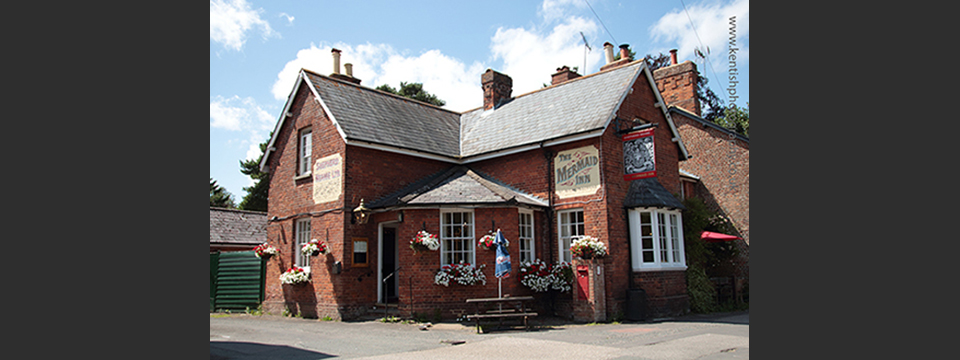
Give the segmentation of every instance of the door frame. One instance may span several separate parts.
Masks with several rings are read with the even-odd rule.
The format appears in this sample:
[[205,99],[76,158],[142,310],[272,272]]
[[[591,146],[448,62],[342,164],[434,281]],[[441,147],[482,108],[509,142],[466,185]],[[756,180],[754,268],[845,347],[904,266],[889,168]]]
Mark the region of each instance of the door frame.
[[[384,254],[383,249],[383,242],[384,228],[395,228],[395,237],[394,241],[398,241],[399,231],[396,231],[399,227],[400,222],[395,220],[392,221],[382,222],[378,224],[378,231],[377,252],[378,256],[377,261],[377,279],[376,283],[377,289],[377,294],[376,303],[380,303],[380,300],[384,298],[383,289],[383,258]],[[394,263],[399,265],[399,246],[395,246],[394,257]],[[399,297],[399,278],[394,274],[395,282],[396,292]]]

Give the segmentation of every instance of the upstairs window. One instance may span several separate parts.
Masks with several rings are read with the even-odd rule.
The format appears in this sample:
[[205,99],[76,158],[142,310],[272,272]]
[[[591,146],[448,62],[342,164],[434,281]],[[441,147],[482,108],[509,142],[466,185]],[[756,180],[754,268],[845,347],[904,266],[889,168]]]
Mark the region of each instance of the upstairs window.
[[309,174],[311,171],[312,139],[312,132],[311,128],[307,128],[300,131],[298,145],[298,168],[297,175],[302,175]]

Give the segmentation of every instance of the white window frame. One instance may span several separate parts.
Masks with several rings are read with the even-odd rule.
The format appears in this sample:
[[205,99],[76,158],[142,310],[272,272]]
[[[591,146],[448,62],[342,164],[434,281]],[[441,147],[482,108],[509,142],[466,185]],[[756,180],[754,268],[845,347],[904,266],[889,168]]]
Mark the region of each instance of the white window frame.
[[312,167],[310,163],[312,159],[312,127],[306,127],[308,128],[301,129],[298,135],[297,168],[296,175],[299,176],[309,175],[312,171]]
[[[582,236],[585,235],[585,226],[586,220],[583,208],[561,210],[557,212],[557,218],[558,230],[557,234],[558,238],[558,262],[572,262],[572,257],[570,253],[570,246],[574,237]],[[563,222],[564,215],[574,214],[579,213],[583,219],[583,222]],[[564,237],[564,228],[568,226],[569,234]]]
[[[518,209],[519,213],[518,246],[517,244],[518,254],[518,258],[520,262],[532,262],[536,259],[535,242],[535,218],[532,210],[526,209]],[[524,218],[529,216],[529,223],[524,223]]]
[[309,242],[311,238],[311,217],[294,220],[294,232],[296,240],[296,245],[294,251],[295,261],[295,265],[305,269],[308,272],[310,268],[310,255],[304,255],[301,250],[303,245]]
[[[656,208],[636,208],[628,210],[629,225],[631,246],[631,264],[633,271],[686,270],[685,255],[683,242],[682,217],[680,210],[671,210]],[[641,217],[643,213],[649,214],[650,224],[642,223]],[[642,234],[642,225],[648,225],[650,231],[646,234]],[[652,261],[644,261],[644,252],[652,255]],[[644,239],[649,239],[650,248],[643,248]]]
[[[473,210],[467,209],[452,208],[450,209],[441,209],[440,220],[440,257],[441,265],[452,265],[455,255],[459,253],[463,255],[463,261],[476,266],[476,245],[475,234],[476,220]],[[452,221],[455,213],[464,214],[469,214],[469,223],[465,226],[463,221],[457,224],[447,222],[448,214]],[[460,236],[453,236],[455,231],[455,227],[460,228]],[[450,249],[458,242],[460,246],[460,250]],[[449,240],[450,245],[446,244]]]

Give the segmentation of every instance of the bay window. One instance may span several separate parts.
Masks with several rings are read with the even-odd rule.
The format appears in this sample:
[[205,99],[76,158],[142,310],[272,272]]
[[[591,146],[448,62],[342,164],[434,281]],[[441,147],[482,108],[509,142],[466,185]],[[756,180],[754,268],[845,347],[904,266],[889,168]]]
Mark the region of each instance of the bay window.
[[679,210],[670,210],[655,208],[638,208],[628,210],[631,250],[631,263],[633,271],[660,270],[686,270],[683,244],[682,223],[682,217]]

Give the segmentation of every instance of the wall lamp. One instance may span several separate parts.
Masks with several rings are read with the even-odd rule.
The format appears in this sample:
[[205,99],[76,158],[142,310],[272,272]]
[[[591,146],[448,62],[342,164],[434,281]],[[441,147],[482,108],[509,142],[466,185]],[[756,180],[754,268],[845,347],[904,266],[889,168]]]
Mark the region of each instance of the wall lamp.
[[372,211],[365,207],[364,201],[362,198],[359,206],[353,210],[352,223],[359,224],[366,224]]

